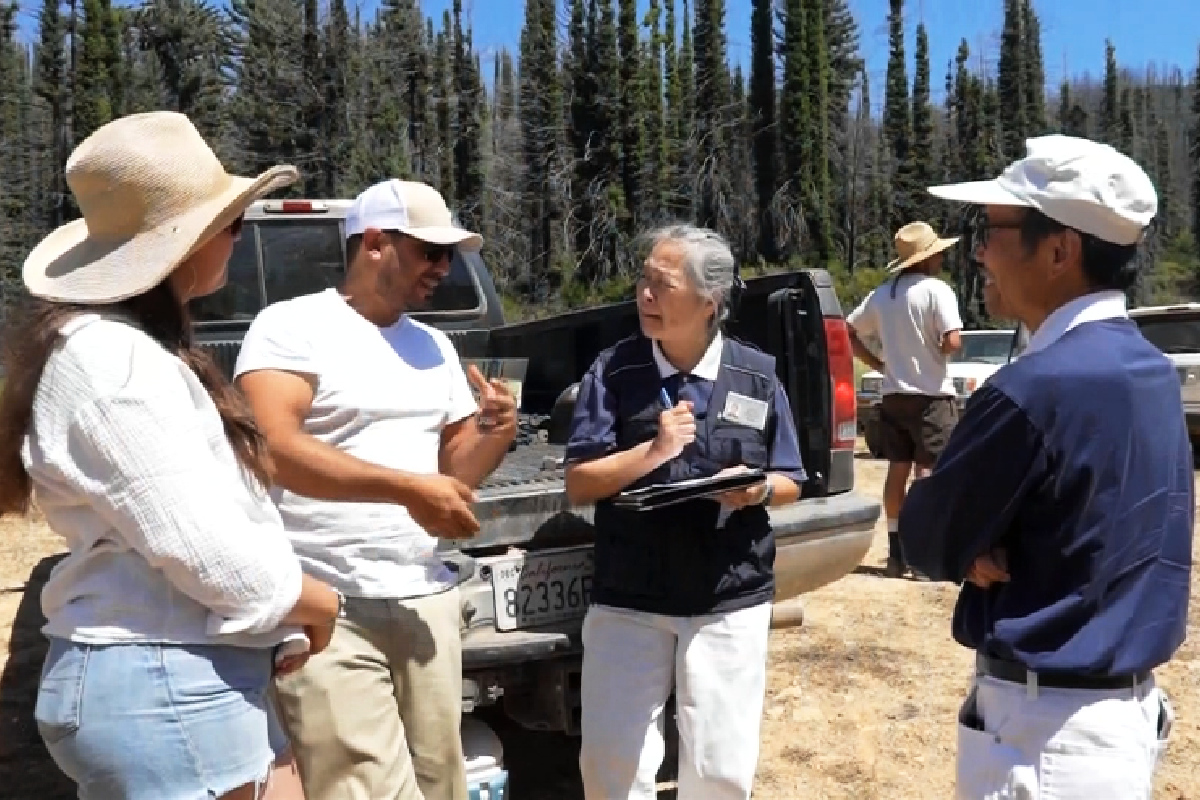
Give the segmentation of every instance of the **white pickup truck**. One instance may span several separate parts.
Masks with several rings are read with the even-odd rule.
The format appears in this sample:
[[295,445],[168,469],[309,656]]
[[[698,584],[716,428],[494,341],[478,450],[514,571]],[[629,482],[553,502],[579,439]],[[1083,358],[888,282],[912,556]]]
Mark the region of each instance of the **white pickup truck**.
[[[954,385],[960,411],[972,393],[996,371],[1019,353],[1017,338],[1013,328],[961,331],[962,348],[951,357],[948,369]],[[878,421],[883,375],[876,371],[869,371],[861,376],[857,393],[858,422],[869,452],[875,457],[880,457]]]
[[1164,306],[1152,306],[1130,309],[1130,316],[1139,326],[1145,338],[1161,350],[1175,365],[1179,378],[1187,428],[1195,451],[1200,435],[1200,303],[1186,303]]

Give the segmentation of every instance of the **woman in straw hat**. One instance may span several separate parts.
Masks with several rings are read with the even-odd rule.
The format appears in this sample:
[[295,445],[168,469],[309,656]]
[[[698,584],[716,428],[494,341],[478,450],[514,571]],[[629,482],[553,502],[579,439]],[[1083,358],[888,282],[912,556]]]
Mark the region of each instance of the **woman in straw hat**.
[[102,127],[77,147],[66,164],[66,180],[84,217],[50,233],[26,259],[22,277],[32,299],[6,335],[7,376],[0,402],[0,513],[22,513],[35,493],[38,507],[71,550],[52,573],[41,596],[49,642],[35,713],[40,733],[59,767],[78,784],[80,798],[256,798],[275,764],[286,762],[286,741],[273,719],[267,695],[273,671],[292,669],[325,644],[342,602],[337,592],[303,574],[263,486],[271,474],[266,448],[240,398],[193,342],[186,303],[221,287],[244,211],[251,202],[297,179],[296,169],[279,165],[253,180],[229,175],[186,117],[157,111],[125,117]]

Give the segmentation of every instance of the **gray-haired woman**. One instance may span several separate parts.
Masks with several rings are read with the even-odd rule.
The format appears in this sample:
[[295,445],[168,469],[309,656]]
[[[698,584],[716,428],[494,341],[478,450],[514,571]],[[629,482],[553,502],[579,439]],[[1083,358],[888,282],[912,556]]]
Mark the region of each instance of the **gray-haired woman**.
[[[582,735],[581,766],[587,800],[654,798],[656,773],[664,756],[663,709],[674,689],[680,738],[678,793],[683,800],[740,800],[750,796],[757,761],[771,604],[774,592],[774,541],[766,507],[795,501],[805,476],[788,399],[776,380],[773,357],[721,334],[736,265],[727,243],[713,231],[676,224],[650,233],[652,248],[636,287],[641,332],[601,353],[581,382],[567,453],[566,489],[573,503],[595,503],[595,571],[592,603],[583,626]],[[764,469],[767,480],[713,499],[695,499],[659,510],[633,511],[614,506],[611,498],[627,489],[748,468]]]

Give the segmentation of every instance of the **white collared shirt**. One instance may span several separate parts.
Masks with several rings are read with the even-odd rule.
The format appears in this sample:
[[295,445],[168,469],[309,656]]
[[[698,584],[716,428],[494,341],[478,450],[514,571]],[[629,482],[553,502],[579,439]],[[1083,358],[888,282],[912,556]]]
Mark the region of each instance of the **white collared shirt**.
[[[723,348],[723,338],[719,330],[710,343],[702,357],[689,374],[714,383],[718,376]],[[663,353],[657,340],[652,340],[652,353],[661,378],[665,379],[679,372],[667,359]]]
[[41,594],[46,634],[92,644],[148,642],[268,647],[301,635],[298,628],[280,625],[300,595],[302,574],[279,517],[265,490],[238,462],[213,402],[193,371],[141,330],[122,322],[86,313],[62,327],[62,342],[48,357],[33,403],[32,417],[22,454],[39,506],[51,528],[67,542],[71,553],[54,569]]
[[1106,290],[1088,294],[1077,298],[1061,306],[1050,314],[1033,334],[1022,356],[1026,356],[1050,346],[1073,328],[1083,323],[1111,319],[1128,318],[1125,293],[1114,290]]

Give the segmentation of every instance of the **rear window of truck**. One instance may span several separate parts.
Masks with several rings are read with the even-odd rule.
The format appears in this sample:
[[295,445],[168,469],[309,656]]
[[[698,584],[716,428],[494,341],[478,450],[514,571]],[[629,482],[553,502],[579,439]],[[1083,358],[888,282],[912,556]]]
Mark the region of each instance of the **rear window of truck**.
[[[338,220],[306,220],[248,221],[232,253],[226,286],[212,295],[192,302],[193,319],[198,322],[249,321],[266,305],[339,285],[345,270],[345,257],[341,226]],[[482,305],[477,285],[468,266],[456,255],[447,278],[438,287],[426,312],[470,311]],[[263,269],[261,283],[258,266],[260,255]]]

